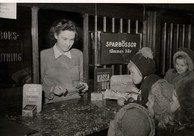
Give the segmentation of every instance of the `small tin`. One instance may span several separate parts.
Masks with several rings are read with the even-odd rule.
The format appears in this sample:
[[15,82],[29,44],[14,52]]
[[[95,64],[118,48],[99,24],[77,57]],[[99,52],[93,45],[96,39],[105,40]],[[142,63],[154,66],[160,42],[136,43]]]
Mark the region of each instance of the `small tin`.
[[22,112],[22,116],[31,117],[33,117],[37,112],[37,106],[35,105],[27,105],[23,108]]

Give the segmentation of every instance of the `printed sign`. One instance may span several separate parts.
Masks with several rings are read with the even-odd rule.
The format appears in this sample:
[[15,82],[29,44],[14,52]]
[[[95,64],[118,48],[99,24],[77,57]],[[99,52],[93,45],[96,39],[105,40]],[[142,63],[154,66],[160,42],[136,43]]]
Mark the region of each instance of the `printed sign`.
[[140,46],[141,34],[137,34],[119,33],[101,33],[100,36],[100,64],[122,64],[129,63],[131,57],[139,50]]
[[42,85],[38,84],[25,84],[23,87],[23,108],[27,105],[36,105],[37,107],[37,112],[39,113],[41,111],[42,107]]
[[21,35],[15,30],[16,31],[10,30],[1,30],[2,28],[0,30],[0,40],[1,44],[0,55],[0,63],[14,63],[14,61],[17,65],[17,63],[23,61],[23,57],[21,51],[22,53],[21,44],[22,44],[21,41]]
[[16,3],[0,3],[0,17],[3,18],[16,19]]
[[99,68],[94,70],[96,71],[94,72],[95,74],[94,81],[95,91],[99,92],[102,91],[107,90],[105,89],[110,89],[110,79],[112,75],[112,69],[110,68]]

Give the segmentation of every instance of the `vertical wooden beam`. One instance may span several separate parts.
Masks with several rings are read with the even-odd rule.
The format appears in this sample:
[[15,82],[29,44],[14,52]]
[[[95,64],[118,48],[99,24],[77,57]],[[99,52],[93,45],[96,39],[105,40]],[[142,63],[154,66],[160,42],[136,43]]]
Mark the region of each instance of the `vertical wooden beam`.
[[[130,33],[131,29],[130,30],[131,24],[131,20],[129,18],[127,24],[128,22],[128,28],[127,33]],[[131,73],[130,72],[127,67],[127,74]]]
[[164,23],[164,25],[163,30],[164,28],[163,33],[163,49],[162,53],[163,51],[162,62],[162,74],[164,75],[165,74],[166,62],[166,47],[167,33],[167,23]]
[[[106,17],[103,17],[103,32],[106,32]],[[106,68],[106,65],[103,65],[103,68]]]
[[131,28],[130,30],[131,25],[131,21],[132,20],[128,19],[128,31],[126,32],[130,33],[130,32]]
[[191,48],[191,25],[189,25],[188,28],[188,46],[187,44],[188,48]]
[[136,26],[135,33],[138,34],[138,26],[139,28],[138,24],[138,20],[136,20]]
[[89,38],[89,33],[88,35],[89,27],[89,18],[88,14],[84,14],[83,17],[83,38],[84,36],[83,43],[83,73],[84,77],[83,75],[84,82],[89,83],[89,71],[88,73],[89,69],[89,40],[88,42]]
[[176,52],[179,47],[179,33],[180,27],[178,23],[176,29],[177,29],[176,38],[176,50],[175,50]]
[[172,46],[173,36],[173,23],[171,23],[170,26],[170,37],[169,41],[170,39],[169,44],[170,48],[169,46],[170,49],[169,54],[170,52],[169,56],[170,58],[169,62],[169,66],[171,69],[172,63],[172,56],[173,58],[172,50],[173,46],[172,48],[173,44]]
[[114,34],[115,30],[115,18],[112,18],[112,31]]
[[147,6],[143,5],[143,24],[142,37],[142,47],[145,47],[146,45],[147,37],[146,32],[147,34],[147,18],[146,7]]
[[103,17],[103,32],[106,32],[106,17]]
[[39,76],[39,52],[38,37],[38,12],[39,8],[37,7],[33,7],[31,8],[32,12],[31,11],[32,19],[32,25],[31,29],[32,39],[32,53],[33,69],[33,78],[32,82],[36,84],[40,83]]
[[184,45],[185,41],[185,25],[183,25],[182,36],[182,47],[185,47],[185,43]]
[[[120,33],[123,33],[123,20],[124,19],[120,18]],[[119,65],[119,74],[122,75],[122,65]]]
[[152,18],[153,24],[152,22],[153,26],[152,39],[152,47],[154,56],[156,57],[156,53],[155,55],[156,51],[156,28],[157,30],[156,25],[156,12],[154,12],[153,15],[153,20]]
[[146,31],[147,29],[146,36],[146,46],[149,46],[150,48],[150,40],[151,34],[152,30],[151,32],[152,28],[151,26],[152,26],[150,21],[151,19],[150,20],[151,16],[151,13],[150,12],[146,13],[148,14],[148,16],[146,20],[147,20],[146,23]]
[[120,33],[123,33],[123,20],[124,19],[120,18]]
[[143,27],[142,38],[143,40],[142,47],[145,47],[147,43],[147,34],[146,36],[147,32],[147,20],[143,20]]
[[97,45],[98,47],[97,38],[98,33],[97,30],[97,15],[95,15],[95,25],[94,23],[95,27],[95,41],[94,45],[95,43],[94,48],[95,62],[95,66],[97,69],[98,61],[97,63],[98,59],[98,49]]
[[[115,18],[112,18],[112,31],[114,34],[115,30]],[[110,66],[112,67],[112,75],[114,75],[114,69],[115,69],[114,65]]]

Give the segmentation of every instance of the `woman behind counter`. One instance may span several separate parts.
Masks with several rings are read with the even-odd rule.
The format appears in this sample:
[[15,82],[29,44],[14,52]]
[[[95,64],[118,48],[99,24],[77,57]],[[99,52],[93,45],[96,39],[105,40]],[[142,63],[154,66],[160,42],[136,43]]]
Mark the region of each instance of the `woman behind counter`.
[[52,28],[51,26],[50,32],[51,38],[52,38],[56,41],[54,46],[51,48],[41,51],[41,80],[43,88],[44,94],[44,102],[47,103],[65,100],[67,99],[78,98],[89,89],[87,84],[83,82],[83,56],[82,52],[77,49],[73,48],[72,47],[72,46],[77,39],[78,37],[78,29],[74,22],[65,19],[61,19],[54,22]]

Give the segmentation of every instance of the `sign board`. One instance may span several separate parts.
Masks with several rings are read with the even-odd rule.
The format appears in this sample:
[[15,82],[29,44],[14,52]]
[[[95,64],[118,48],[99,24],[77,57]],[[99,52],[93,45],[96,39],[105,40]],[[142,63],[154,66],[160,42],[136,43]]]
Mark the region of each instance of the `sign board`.
[[100,36],[100,64],[124,64],[129,63],[130,59],[139,49],[140,48],[141,34],[137,34],[119,33],[101,33]]
[[15,11],[17,11],[16,7],[16,3],[0,3],[0,18],[17,19],[16,18],[17,12]]
[[37,112],[39,113],[42,109],[42,85],[38,84],[25,84],[23,87],[23,108],[27,105],[36,105],[37,107]]
[[103,91],[107,89],[110,89],[110,79],[112,75],[112,69],[110,68],[97,68],[99,69],[95,69],[94,74],[95,75],[94,78],[94,88],[95,88],[94,90],[98,92]]

